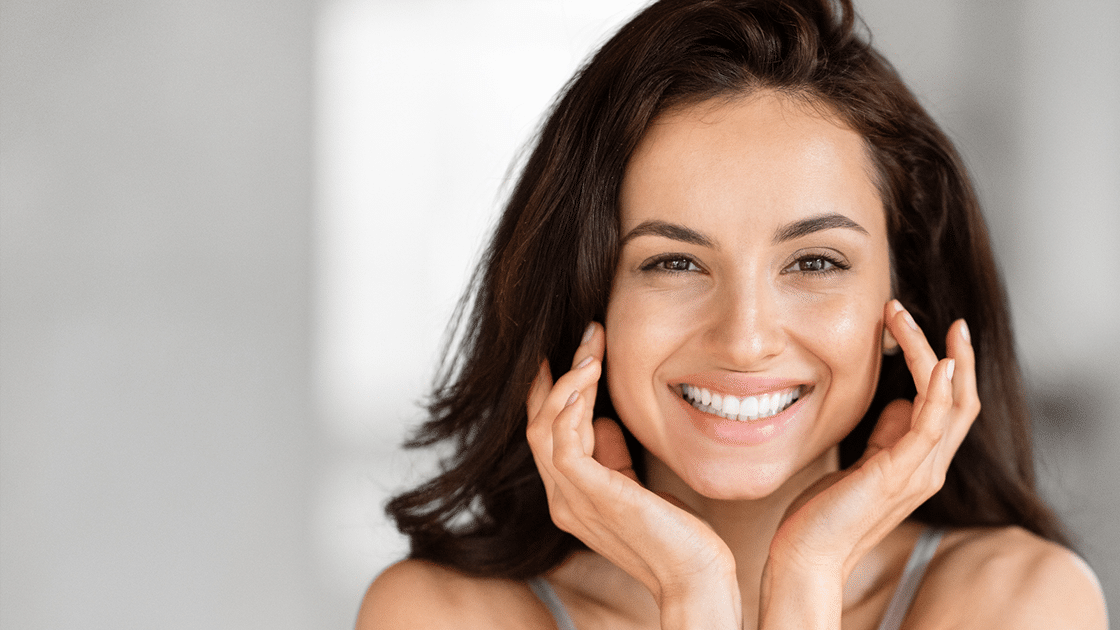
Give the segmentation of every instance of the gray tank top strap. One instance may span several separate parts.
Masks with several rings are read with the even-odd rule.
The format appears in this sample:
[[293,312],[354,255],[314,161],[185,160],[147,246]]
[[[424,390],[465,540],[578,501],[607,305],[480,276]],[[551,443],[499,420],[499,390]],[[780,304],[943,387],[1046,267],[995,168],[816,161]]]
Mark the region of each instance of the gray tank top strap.
[[528,580],[528,584],[532,590],[548,609],[554,620],[558,630],[577,630],[566,609],[549,582],[542,577],[535,577]]
[[[899,630],[906,615],[909,610],[928,567],[944,534],[944,529],[928,527],[922,531],[911,553],[897,587],[877,630]],[[558,630],[577,630],[566,609],[548,581],[541,577],[536,577],[528,580],[528,585],[547,608],[552,616]]]
[[940,528],[926,527],[922,532],[912,551],[908,561],[878,630],[898,630],[911,606],[927,568],[934,555],[945,530]]

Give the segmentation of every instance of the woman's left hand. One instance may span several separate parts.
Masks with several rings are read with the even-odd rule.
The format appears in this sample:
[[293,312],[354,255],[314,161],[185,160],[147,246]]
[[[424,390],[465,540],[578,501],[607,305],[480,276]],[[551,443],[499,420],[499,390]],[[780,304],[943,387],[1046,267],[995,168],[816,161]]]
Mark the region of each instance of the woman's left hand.
[[965,321],[956,321],[947,334],[947,358],[939,360],[915,321],[895,299],[885,305],[885,324],[901,347],[918,392],[913,402],[895,400],[883,410],[862,458],[850,468],[825,476],[796,499],[787,512],[773,540],[763,585],[763,600],[785,588],[776,582],[823,580],[826,589],[839,589],[862,557],[943,485],[948,466],[980,410],[976,384],[975,359]]

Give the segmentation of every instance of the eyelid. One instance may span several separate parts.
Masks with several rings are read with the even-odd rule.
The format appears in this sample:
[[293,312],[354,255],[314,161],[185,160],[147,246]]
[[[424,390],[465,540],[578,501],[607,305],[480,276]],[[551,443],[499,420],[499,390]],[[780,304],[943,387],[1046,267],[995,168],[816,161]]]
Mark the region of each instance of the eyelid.
[[[815,275],[828,274],[846,270],[851,268],[851,263],[841,253],[830,248],[811,248],[797,251],[789,258],[782,269],[782,273],[801,273]],[[822,259],[834,266],[830,269],[818,271],[790,271],[791,267],[802,261],[812,259]]]
[[[696,260],[694,256],[680,252],[668,252],[649,257],[639,264],[639,270],[660,273],[686,273],[705,272],[704,267]],[[686,261],[697,268],[697,271],[689,270],[671,270],[658,267],[667,262],[673,261]]]

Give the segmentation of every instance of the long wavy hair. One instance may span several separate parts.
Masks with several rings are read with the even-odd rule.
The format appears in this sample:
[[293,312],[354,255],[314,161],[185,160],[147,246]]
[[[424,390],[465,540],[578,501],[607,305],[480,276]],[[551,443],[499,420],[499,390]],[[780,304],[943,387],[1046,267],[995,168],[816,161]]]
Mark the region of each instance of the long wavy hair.
[[[1035,491],[1029,424],[1005,296],[975,192],[955,148],[864,35],[849,0],[662,0],[644,9],[607,42],[565,87],[541,128],[457,316],[458,344],[447,349],[429,406],[430,417],[406,446],[423,447],[449,442],[453,451],[436,477],[390,500],[386,510],[411,543],[410,557],[434,561],[474,575],[524,578],[548,571],[583,544],[551,523],[544,488],[526,441],[526,396],[542,357],[547,357],[555,375],[566,371],[586,324],[604,316],[619,249],[618,193],[627,162],[651,121],[668,108],[770,89],[822,105],[863,137],[872,160],[886,213],[896,295],[926,332],[937,354],[944,356],[944,335],[955,318],[966,318],[972,333],[982,411],[949,468],[943,488],[916,511],[915,519],[947,526],[1018,525],[1051,540],[1065,542],[1059,521]],[[857,428],[841,444],[841,465],[848,466],[862,454],[877,417],[890,400],[915,397],[912,379],[901,356],[884,358],[874,400]],[[601,383],[596,414],[612,414],[608,392]],[[632,453],[640,456],[641,448],[629,437]]]

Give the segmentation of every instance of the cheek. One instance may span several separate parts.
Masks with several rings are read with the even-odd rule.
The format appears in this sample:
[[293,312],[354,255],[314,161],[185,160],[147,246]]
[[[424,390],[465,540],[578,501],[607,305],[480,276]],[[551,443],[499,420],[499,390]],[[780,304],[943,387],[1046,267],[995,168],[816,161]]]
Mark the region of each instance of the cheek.
[[624,287],[612,293],[608,306],[604,324],[606,339],[605,369],[609,391],[616,410],[622,416],[644,396],[654,391],[655,376],[667,358],[687,340],[698,320],[698,300],[671,292],[626,291]]
[[867,304],[840,295],[821,307],[799,313],[802,320],[802,329],[812,336],[815,345],[827,356],[836,355],[853,357],[865,355],[873,341],[880,324],[878,316],[879,309],[869,309]]
[[828,375],[830,412],[846,419],[846,424],[853,424],[862,418],[874,395],[877,386],[881,359],[882,303],[878,302],[878,296],[854,296],[837,295],[811,309],[799,309],[797,313],[801,342],[823,365]]

